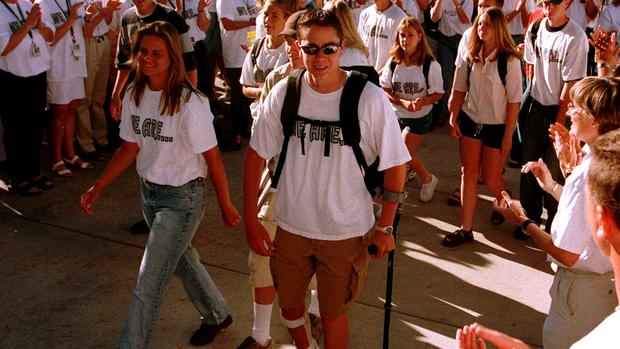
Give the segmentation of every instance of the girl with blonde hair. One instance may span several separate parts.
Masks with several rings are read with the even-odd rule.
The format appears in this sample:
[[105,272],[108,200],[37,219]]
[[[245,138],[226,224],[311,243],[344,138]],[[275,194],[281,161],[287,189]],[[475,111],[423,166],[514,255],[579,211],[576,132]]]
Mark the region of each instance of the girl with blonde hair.
[[[450,118],[450,123],[452,136],[459,141],[460,155],[462,167],[461,188],[461,224],[459,229],[446,235],[443,241],[445,247],[454,247],[473,240],[472,226],[477,199],[477,183],[480,174],[487,187],[495,198],[501,199],[501,191],[505,189],[505,183],[502,177],[503,164],[512,145],[512,135],[515,127],[522,95],[520,56],[509,33],[506,20],[501,10],[496,8],[488,8],[476,18],[468,44],[467,57],[456,69],[452,99],[454,103]],[[493,212],[491,221],[495,224],[501,224],[504,220],[498,212]]]

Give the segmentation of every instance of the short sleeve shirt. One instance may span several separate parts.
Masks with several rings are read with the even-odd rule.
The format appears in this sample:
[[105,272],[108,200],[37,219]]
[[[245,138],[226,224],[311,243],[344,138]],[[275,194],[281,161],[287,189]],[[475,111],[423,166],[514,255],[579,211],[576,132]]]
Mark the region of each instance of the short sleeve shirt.
[[257,31],[255,26],[250,26],[235,30],[226,30],[221,22],[225,18],[235,22],[248,21],[252,18],[256,18],[258,11],[255,0],[217,0],[217,11],[220,22],[220,27],[224,64],[226,68],[242,68],[246,54],[242,46],[250,47],[250,43],[248,39],[248,33]]
[[[276,203],[275,218],[279,226],[292,233],[313,239],[328,240],[341,240],[365,235],[374,223],[371,198],[365,186],[362,175],[351,147],[344,144],[340,127],[333,127],[328,136],[322,128],[298,121],[295,126],[296,130],[289,140],[287,155],[278,187],[278,199]],[[368,164],[379,155],[381,159],[379,171],[403,164],[411,159],[400,134],[400,128],[387,98],[381,89],[371,83],[367,83],[359,100],[359,115],[361,138],[360,146]],[[261,107],[253,136],[249,145],[263,158],[270,159],[279,154],[284,139],[280,113],[286,92],[286,78],[274,86]],[[301,87],[301,98],[298,115],[310,119],[336,122],[339,118],[339,106],[342,88],[334,92],[324,94],[314,91],[304,78]],[[325,142],[329,142],[329,154],[325,156]]]
[[363,42],[369,48],[369,61],[378,72],[385,64],[389,56],[389,52],[393,44],[394,39],[397,34],[398,25],[402,19],[407,15],[396,5],[392,4],[389,8],[382,12],[378,12],[375,5],[369,7],[362,11],[358,26],[358,32]]
[[[199,177],[205,178],[207,174],[207,168],[202,153],[216,146],[217,142],[213,126],[213,119],[207,98],[192,92],[188,102],[183,97],[179,112],[173,115],[162,115],[160,105],[162,91],[153,91],[147,88],[138,107],[131,97],[131,87],[125,95],[123,101],[120,130],[120,136],[123,140],[137,144],[140,149],[137,157],[136,166],[138,174],[143,178],[154,183],[164,185],[179,186]],[[190,91],[186,89],[185,94]]]
[[[443,81],[441,73],[441,68],[438,62],[434,60],[429,67],[428,80],[429,85],[427,88],[422,65],[418,66],[415,65],[407,66],[403,63],[397,64],[392,72],[389,67],[391,60],[388,60],[384,68],[380,77],[380,85],[384,88],[391,89],[396,96],[403,99],[412,100],[430,95],[436,93],[444,93],[443,86]],[[429,105],[424,106],[421,110],[413,112],[408,111],[403,106],[391,104],[398,118],[420,118],[428,115],[433,106]]]

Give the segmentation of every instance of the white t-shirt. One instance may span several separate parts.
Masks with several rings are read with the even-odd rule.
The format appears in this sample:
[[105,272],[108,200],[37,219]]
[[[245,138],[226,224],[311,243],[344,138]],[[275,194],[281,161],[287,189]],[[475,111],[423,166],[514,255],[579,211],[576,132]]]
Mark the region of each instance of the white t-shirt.
[[[288,57],[286,53],[286,46],[284,42],[278,47],[274,49],[268,48],[267,39],[265,39],[256,59],[256,66],[252,61],[250,52],[247,53],[243,66],[240,81],[242,85],[257,87],[262,87],[268,74],[275,68],[288,62]],[[251,115],[256,115],[260,103],[258,99],[255,99],[250,106]]]
[[[101,36],[106,34],[110,29],[110,27],[113,23],[114,19],[114,15],[113,14],[113,18],[109,25],[105,19],[105,18],[100,21],[94,29],[92,35],[95,37]],[[99,0],[101,8],[105,8],[110,0]],[[86,2],[84,5],[84,9],[86,9],[88,5]],[[131,0],[125,0],[128,1],[131,3]],[[119,11],[115,11],[115,13],[117,12]]]
[[520,60],[512,57],[507,60],[506,85],[502,83],[498,70],[497,49],[488,56],[484,64],[477,62],[472,65],[468,83],[467,61],[463,62],[454,79],[454,90],[467,93],[461,109],[474,121],[481,124],[505,124],[507,103],[520,103],[523,95],[522,84],[522,76]]
[[246,54],[246,52],[241,45],[250,47],[248,40],[248,33],[257,31],[255,26],[245,27],[237,30],[227,31],[222,24],[222,20],[226,18],[232,21],[248,21],[252,18],[255,18],[257,14],[256,4],[255,0],[217,0],[216,6],[220,27],[224,64],[226,68],[242,68]]
[[[438,24],[438,29],[443,35],[447,36],[462,35],[466,29],[470,27],[472,23],[462,23],[457,13],[457,9],[453,1],[445,0],[441,4],[441,17]],[[466,13],[468,18],[470,18],[472,14],[473,8],[472,0],[462,0],[461,3],[462,10]]]
[[598,20],[598,24],[603,27],[605,31],[609,33],[616,32],[617,34],[616,44],[620,44],[620,5],[616,5],[610,4],[606,5],[600,15]]
[[541,57],[537,56],[531,41],[531,27],[526,34],[524,59],[529,64],[534,65],[534,75],[532,85],[531,94],[534,99],[545,106],[558,105],[563,83],[580,79],[586,76],[587,63],[588,40],[583,29],[576,24],[573,20],[569,20],[562,28],[551,31],[547,27],[548,20],[544,18],[540,24],[536,41],[536,45]]
[[266,36],[267,34],[264,24],[264,12],[259,12],[256,18],[256,34],[255,39],[257,40],[261,38]]
[[[511,35],[523,35],[525,31],[521,18],[521,13],[519,13],[508,23],[509,31]],[[502,9],[505,16],[516,10],[517,7],[520,0],[505,0],[503,8]],[[535,8],[535,3],[531,0],[526,0],[525,6],[527,13],[531,14]]]
[[470,28],[466,29],[461,38],[457,49],[457,55],[455,61],[455,66],[459,66],[464,63],[467,56],[467,47],[468,43],[473,27],[468,27]]
[[[32,38],[28,35],[10,52],[4,56],[0,56],[0,69],[11,74],[22,77],[27,77],[37,75],[49,69],[49,55],[48,46],[38,29],[31,30]],[[13,12],[12,14],[4,5],[0,6],[0,52],[4,50],[9,41],[12,34],[21,27],[20,22],[27,18],[27,14],[33,5],[30,1],[24,0],[18,0],[17,4],[3,3],[10,7]],[[54,32],[55,28],[47,10],[41,5],[42,16],[41,19],[45,25]],[[38,48],[39,55],[32,55],[33,45],[35,50]],[[20,16],[20,9],[24,17]]]
[[120,131],[120,136],[123,140],[138,144],[140,149],[136,162],[136,168],[139,175],[150,182],[162,185],[180,186],[198,177],[207,178],[207,167],[202,153],[216,146],[217,142],[213,126],[213,116],[210,110],[208,99],[193,92],[188,101],[184,103],[186,94],[190,91],[185,89],[179,112],[174,115],[161,115],[160,99],[162,92],[145,89],[140,106],[136,106],[131,96],[131,86],[123,98]]
[[[586,195],[585,190],[587,183],[587,173],[591,160],[591,155],[587,154],[583,159],[581,164],[575,168],[571,175],[567,178],[558,205],[557,213],[551,227],[551,237],[555,246],[573,253],[580,255],[578,261],[570,268],[602,274],[612,271],[611,263],[601,252],[596,244],[589,228],[586,204]],[[562,267],[567,267],[549,255],[548,260]]]
[[[443,82],[440,65],[436,60],[432,61],[428,73],[428,84],[431,85],[427,88],[422,65],[418,66],[415,65],[407,66],[403,63],[397,64],[392,72],[389,67],[391,60],[388,60],[384,68],[380,77],[380,83],[382,87],[392,89],[396,96],[403,99],[412,100],[430,95],[436,93],[444,93],[443,86]],[[426,105],[420,111],[411,112],[400,105],[391,104],[398,118],[420,118],[425,116],[432,110],[432,105]]]
[[119,33],[120,31],[121,20],[123,16],[124,13],[128,10],[134,7],[133,1],[131,0],[120,0],[121,5],[119,9],[118,10],[114,12],[113,16],[112,21],[109,26],[109,30],[113,30],[114,32]]
[[355,26],[359,25],[359,20],[361,12],[365,9],[372,5],[370,0],[368,0],[365,4],[359,5],[356,0],[352,0],[349,4],[350,5],[352,14]]
[[393,4],[383,12],[378,12],[375,5],[368,7],[361,13],[357,30],[363,42],[369,48],[369,60],[378,72],[384,66],[389,56],[389,52],[392,46],[397,33],[398,26],[401,20],[407,16],[397,5]]
[[368,58],[361,50],[354,48],[346,47],[340,60],[340,67],[364,66],[371,66],[370,60]]
[[[574,0],[569,7],[566,12],[568,17],[573,20],[584,30],[585,30],[590,20],[587,16],[586,11],[586,0]],[[601,1],[599,0],[593,0],[596,7],[600,9]]]
[[[189,28],[188,32],[192,45],[199,41],[203,41],[207,34],[198,27],[198,6],[199,0],[182,0],[183,11],[181,15],[185,21]],[[176,4],[173,0],[169,0],[168,6],[176,9]],[[209,17],[206,7],[203,11]],[[213,26],[216,23],[212,23]]]
[[[72,30],[68,31],[56,44],[52,46],[48,45],[50,54],[50,68],[47,73],[47,77],[48,81],[68,81],[77,78],[83,78],[87,76],[86,64],[85,45],[82,31],[84,12],[84,5],[78,11],[78,18],[72,26]],[[62,25],[67,19],[69,15],[69,8],[68,3],[72,5],[82,0],[42,0],[50,14],[52,22],[56,29]]]
[[[298,122],[295,127],[297,131],[290,139],[286,158],[278,187],[275,217],[277,224],[289,232],[309,238],[324,240],[341,240],[365,235],[374,223],[371,198],[365,186],[361,172],[351,147],[345,145],[339,127],[331,128],[331,135],[326,135],[321,128]],[[359,100],[359,114],[361,138],[360,147],[368,164],[374,160],[378,154],[381,158],[379,170],[384,170],[407,162],[411,158],[400,135],[400,128],[387,98],[381,89],[371,83],[367,83]],[[263,158],[270,159],[279,154],[284,139],[280,113],[286,92],[288,80],[284,79],[274,86],[261,107],[250,145]],[[308,119],[335,121],[339,120],[339,108],[342,89],[326,94],[315,92],[304,78],[301,88],[301,98],[298,114]],[[329,156],[324,155],[325,139],[331,143]],[[304,155],[302,150],[300,134],[304,136]]]
[[570,347],[572,349],[613,349],[617,348],[620,341],[620,307],[617,307],[614,312],[610,315],[587,335]]
[[417,1],[418,0],[403,0],[402,3],[402,8],[403,10],[406,14],[408,16],[417,18],[420,22],[420,23],[424,23],[424,14],[422,10],[421,10]]

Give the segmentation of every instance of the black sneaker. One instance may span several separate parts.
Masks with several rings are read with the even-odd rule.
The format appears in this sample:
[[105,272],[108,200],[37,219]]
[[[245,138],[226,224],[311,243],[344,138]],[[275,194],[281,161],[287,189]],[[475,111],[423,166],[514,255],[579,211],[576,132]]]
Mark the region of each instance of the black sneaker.
[[224,321],[220,324],[212,325],[201,324],[200,328],[195,331],[190,339],[191,345],[196,346],[200,346],[205,345],[211,343],[219,332],[225,329],[231,325],[233,321],[231,315],[228,315]]
[[136,235],[148,234],[150,231],[148,225],[145,220],[142,220],[138,222],[131,226],[130,231],[131,234]]

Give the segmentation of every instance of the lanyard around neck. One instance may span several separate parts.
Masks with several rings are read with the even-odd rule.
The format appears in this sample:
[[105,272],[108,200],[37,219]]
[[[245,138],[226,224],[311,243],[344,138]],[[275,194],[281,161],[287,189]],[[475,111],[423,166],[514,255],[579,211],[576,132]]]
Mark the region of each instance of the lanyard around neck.
[[[67,12],[65,13],[64,9],[61,7],[57,0],[54,0],[54,1],[59,9],[65,17],[67,21],[68,20],[71,14],[71,6],[69,0],[65,0],[65,4],[67,5]],[[74,33],[73,26],[70,27],[70,32],[72,39],[72,40],[75,44],[75,37]]]
[[[3,0],[1,0],[2,3],[13,16],[23,25],[26,21],[26,19],[20,7],[18,2],[14,3],[17,7],[19,14],[21,18],[17,15],[9,5]],[[28,34],[31,39],[34,37],[29,29]]]

